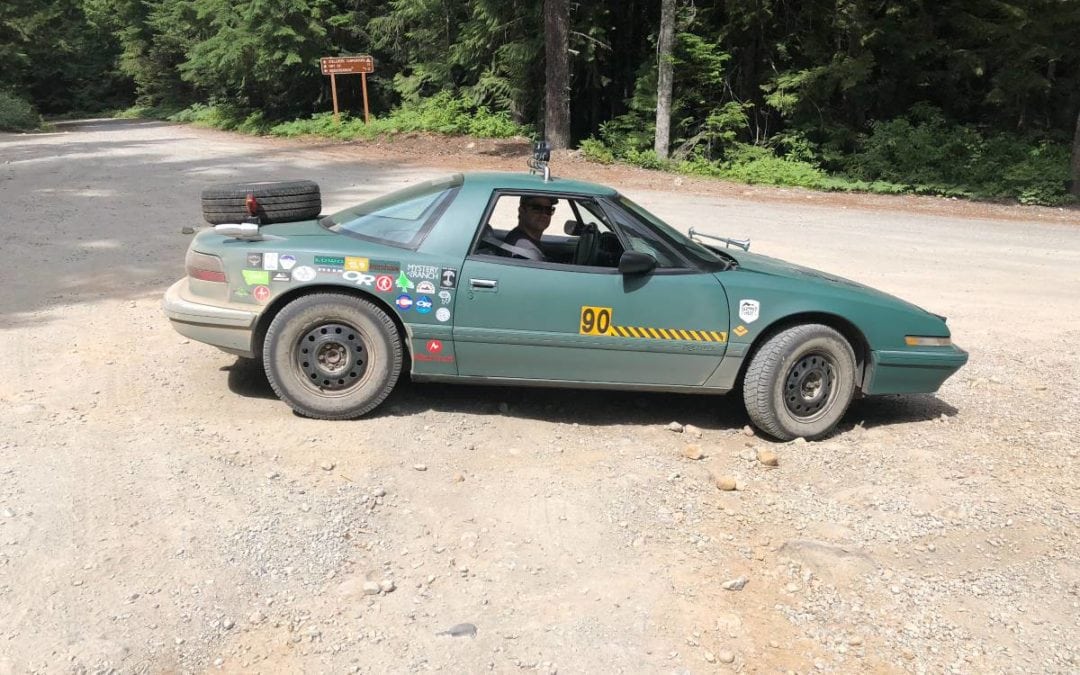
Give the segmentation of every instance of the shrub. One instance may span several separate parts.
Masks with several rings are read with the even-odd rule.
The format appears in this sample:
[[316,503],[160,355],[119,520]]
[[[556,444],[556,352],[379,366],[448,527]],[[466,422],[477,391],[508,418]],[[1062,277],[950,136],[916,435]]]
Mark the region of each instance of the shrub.
[[40,116],[30,103],[12,93],[0,91],[0,130],[7,131],[26,131],[40,128],[41,124]]

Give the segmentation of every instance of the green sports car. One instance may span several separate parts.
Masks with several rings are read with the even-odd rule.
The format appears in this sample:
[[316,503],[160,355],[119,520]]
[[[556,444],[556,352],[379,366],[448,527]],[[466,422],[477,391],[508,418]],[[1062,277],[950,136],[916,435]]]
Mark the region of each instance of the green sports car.
[[952,344],[945,318],[857,283],[729,246],[738,242],[685,236],[613,189],[590,183],[551,177],[542,155],[531,173],[474,173],[431,180],[321,218],[318,185],[305,181],[227,185],[203,191],[203,213],[216,227],[199,232],[186,255],[186,276],[167,290],[163,310],[179,333],[236,355],[261,359],[273,390],[300,415],[324,419],[356,418],[373,410],[388,396],[405,367],[415,381],[556,386],[719,394],[739,389],[753,424],[776,439],[818,438],[831,432],[855,395],[933,392],[968,360],[967,353]]

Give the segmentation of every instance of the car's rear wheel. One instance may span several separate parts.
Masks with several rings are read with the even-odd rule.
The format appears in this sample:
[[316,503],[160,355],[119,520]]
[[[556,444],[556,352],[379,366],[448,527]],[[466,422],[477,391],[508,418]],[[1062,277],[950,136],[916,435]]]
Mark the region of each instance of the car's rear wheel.
[[745,374],[743,396],[747,411],[755,425],[769,435],[784,441],[800,437],[812,440],[824,436],[841,420],[853,396],[856,367],[855,355],[851,346],[839,332],[822,324],[805,324],[788,328],[770,337],[755,354]]
[[322,293],[302,297],[286,305],[270,324],[264,342],[263,356],[266,373],[275,392],[299,414],[316,419],[348,419],[362,416],[375,408],[389,395],[399,376],[402,360],[401,341],[392,320],[380,309],[366,300],[338,294]]

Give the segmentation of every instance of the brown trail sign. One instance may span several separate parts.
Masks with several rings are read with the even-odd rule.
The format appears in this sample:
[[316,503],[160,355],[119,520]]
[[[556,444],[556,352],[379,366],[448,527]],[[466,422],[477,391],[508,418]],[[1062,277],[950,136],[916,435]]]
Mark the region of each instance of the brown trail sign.
[[369,55],[324,57],[319,60],[322,74],[331,76],[331,81],[335,121],[339,123],[339,113],[336,80],[336,75],[343,74],[360,74],[362,79],[365,124],[369,124],[369,115],[366,79],[366,74],[374,71],[374,64],[373,57]]

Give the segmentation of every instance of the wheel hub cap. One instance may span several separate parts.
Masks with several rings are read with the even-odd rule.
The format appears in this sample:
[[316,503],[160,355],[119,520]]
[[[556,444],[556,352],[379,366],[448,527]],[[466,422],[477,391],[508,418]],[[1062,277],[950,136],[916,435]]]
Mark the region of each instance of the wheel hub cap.
[[820,354],[808,354],[799,359],[792,367],[786,378],[784,396],[787,409],[796,417],[807,418],[817,414],[830,402],[835,378],[835,366],[830,359]]
[[311,384],[325,390],[340,390],[348,388],[358,382],[365,372],[367,363],[366,351],[360,333],[354,328],[344,324],[332,323],[317,326],[303,335],[296,348],[296,362],[300,370]]

